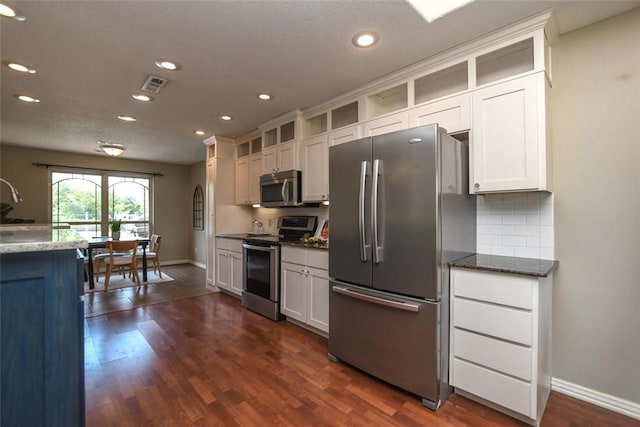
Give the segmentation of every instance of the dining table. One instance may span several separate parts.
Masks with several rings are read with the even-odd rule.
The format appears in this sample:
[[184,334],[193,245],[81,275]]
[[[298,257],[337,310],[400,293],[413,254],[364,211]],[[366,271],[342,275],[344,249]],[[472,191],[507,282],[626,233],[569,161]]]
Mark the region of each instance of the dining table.
[[[106,248],[108,242],[112,241],[113,237],[96,237],[88,240],[87,256],[88,256],[88,276],[89,289],[94,289],[95,287],[93,263],[93,250],[101,248]],[[145,283],[148,279],[147,270],[147,257],[146,252],[149,242],[149,238],[139,238],[130,240],[138,240],[138,246],[142,247],[142,279]],[[120,239],[124,241],[129,239]]]

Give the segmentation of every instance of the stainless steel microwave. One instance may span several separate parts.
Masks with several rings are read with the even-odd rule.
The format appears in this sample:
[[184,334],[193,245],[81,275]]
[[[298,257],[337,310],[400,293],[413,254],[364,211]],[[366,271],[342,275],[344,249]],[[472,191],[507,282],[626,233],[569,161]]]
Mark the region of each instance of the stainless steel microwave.
[[301,172],[296,170],[284,171],[260,176],[260,205],[264,207],[278,207],[297,206],[302,204],[301,191]]

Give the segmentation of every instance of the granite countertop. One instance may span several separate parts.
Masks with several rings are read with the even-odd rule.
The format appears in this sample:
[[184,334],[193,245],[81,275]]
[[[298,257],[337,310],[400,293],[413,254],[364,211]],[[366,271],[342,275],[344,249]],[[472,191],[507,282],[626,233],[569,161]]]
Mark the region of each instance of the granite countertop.
[[6,225],[0,226],[0,254],[7,253],[35,252],[84,248],[88,246],[87,240],[75,231],[63,226],[55,226],[44,224],[21,224],[19,225]]
[[449,263],[451,267],[463,268],[504,273],[530,276],[537,277],[546,277],[559,265],[558,261],[538,259],[503,256],[479,254],[475,254]]
[[232,239],[241,240],[247,237],[248,234],[246,233],[241,233],[239,234],[216,234],[216,238],[223,238]]
[[317,249],[324,250],[328,250],[329,248],[328,244],[309,243],[297,242],[282,242],[279,244],[283,245],[296,247],[307,248]]

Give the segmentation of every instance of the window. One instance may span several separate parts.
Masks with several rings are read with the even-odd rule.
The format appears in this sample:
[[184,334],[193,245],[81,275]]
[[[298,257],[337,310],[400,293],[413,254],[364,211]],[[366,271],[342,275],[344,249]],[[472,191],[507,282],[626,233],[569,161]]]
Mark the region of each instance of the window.
[[85,238],[89,238],[102,235],[109,235],[109,220],[118,219],[122,221],[121,232],[123,236],[134,237],[149,237],[150,233],[151,179],[145,176],[128,176],[123,174],[103,173],[74,173],[52,171],[51,176],[51,217],[53,223],[67,223]]
[[193,198],[193,229],[204,229],[203,212],[204,199],[202,187],[199,185],[197,185],[194,191]]

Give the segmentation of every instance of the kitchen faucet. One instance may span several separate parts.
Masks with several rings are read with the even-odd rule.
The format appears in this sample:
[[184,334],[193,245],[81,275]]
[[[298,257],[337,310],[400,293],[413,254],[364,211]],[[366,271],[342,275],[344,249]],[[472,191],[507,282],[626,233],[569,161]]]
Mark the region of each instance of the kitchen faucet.
[[4,179],[0,178],[0,182],[2,182],[6,184],[10,189],[11,195],[11,197],[14,203],[21,203],[23,200],[19,193],[19,192],[15,186],[9,182]]

